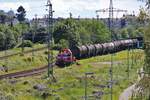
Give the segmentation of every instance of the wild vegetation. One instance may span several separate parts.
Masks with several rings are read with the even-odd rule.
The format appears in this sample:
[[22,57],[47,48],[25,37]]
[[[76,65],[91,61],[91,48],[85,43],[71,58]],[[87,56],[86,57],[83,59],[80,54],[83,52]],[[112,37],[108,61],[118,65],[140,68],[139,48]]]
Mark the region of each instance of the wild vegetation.
[[[71,18],[68,18],[58,22],[54,23],[54,29],[52,33],[54,37],[53,36],[55,44],[56,45],[54,45],[56,49],[59,48],[70,47],[70,48],[76,45],[82,45],[95,43],[99,43],[106,42],[110,41],[110,33],[108,28],[106,24],[105,25],[102,21],[95,19],[81,19],[79,20]],[[47,40],[47,30],[49,30],[45,27],[40,27],[37,25],[32,25],[30,26],[25,17],[26,17],[26,12],[25,10],[21,5],[17,10],[16,18],[18,19],[19,23],[15,25],[5,25],[5,23],[1,23],[0,26],[0,36],[1,34],[0,44],[2,44],[0,49],[3,50],[3,49],[7,49],[15,47],[20,44],[22,43],[24,44],[20,46],[22,47],[25,46],[24,43],[25,42],[23,39],[27,34],[31,34],[30,36],[30,40],[32,40],[33,33],[34,35],[35,33],[35,37],[39,37],[43,35],[44,37],[39,39],[35,38],[33,42],[37,42],[44,43],[46,42],[41,40]],[[139,24],[138,19],[140,19],[141,23],[145,15],[142,15],[145,13],[140,13],[141,17],[137,18],[135,17],[136,20],[134,21],[130,21],[134,23],[129,23],[127,26],[125,23],[124,27],[120,28],[114,28],[114,34],[112,34],[117,36],[114,36],[114,40],[116,39],[120,39],[133,38],[139,36],[143,36],[144,32],[144,26],[140,26],[139,28]],[[130,22],[127,17],[126,20],[126,21]],[[0,14],[1,17],[4,14]],[[3,20],[4,22],[6,21],[4,20]],[[7,41],[8,43],[5,42]]]
[[[79,65],[76,65],[76,64],[63,68],[54,67],[54,75],[57,81],[55,83],[51,78],[47,78],[47,74],[46,73],[40,76],[36,76],[27,78],[5,80],[1,80],[0,83],[1,98],[5,98],[11,100],[81,100],[84,98],[85,92],[85,73],[88,72],[92,72],[95,74],[89,75],[88,74],[87,81],[87,94],[89,99],[98,99],[102,98],[102,100],[109,100],[110,98],[110,88],[109,79],[110,81],[109,71],[111,58],[110,55],[103,55],[105,56],[100,56],[82,60],[78,61]],[[134,60],[131,59],[132,55],[130,51],[130,69],[131,70],[127,71],[128,67],[127,64],[127,51],[119,52],[121,53],[116,53],[113,57],[114,61],[113,68],[113,74],[114,72],[113,79],[113,98],[114,100],[118,100],[120,94],[123,90],[137,81],[137,75],[136,73],[139,68],[143,65],[143,57],[144,59],[143,51],[139,50],[134,50],[133,59]],[[46,63],[44,59],[39,56],[40,57],[36,56],[36,61],[40,61],[43,65],[43,61]],[[21,57],[22,61],[20,60],[23,64],[24,60],[23,62],[24,57]],[[128,76],[128,71],[130,76],[129,78]],[[132,67],[132,62],[133,60],[133,65]],[[26,67],[28,66],[30,65],[26,65]]]
[[[109,78],[110,55],[105,56],[86,59],[79,61],[80,65],[74,65],[67,67],[63,69],[57,68],[55,70],[55,75],[57,82],[55,83],[47,79],[45,74],[41,77],[33,77],[36,79],[26,78],[20,79],[4,80],[0,81],[0,97],[5,98],[12,100],[30,100],[35,99],[39,100],[48,99],[46,100],[53,99],[59,100],[61,99],[76,100],[80,99],[84,97],[84,83],[85,79],[84,74],[86,72],[94,72],[94,76],[88,77],[88,95],[92,98],[102,98],[105,100],[109,99],[110,92],[109,85]],[[143,67],[143,63],[145,63],[144,67],[145,77],[139,82],[138,86],[143,90],[141,95],[146,95],[145,99],[149,99],[149,93],[150,88],[149,84],[150,64],[149,49],[150,51],[149,38],[149,31],[150,33],[149,26],[145,30],[145,19],[147,15],[141,8],[139,17],[137,19],[138,21],[128,25],[129,26],[118,29],[114,29],[117,39],[122,39],[134,37],[139,36],[143,36],[144,34],[146,47],[145,52],[146,56],[145,62],[143,60],[143,55],[144,55],[141,51],[137,51],[134,55],[134,63],[130,71],[126,70],[127,64],[126,59],[126,53],[125,51],[115,55],[114,58],[115,62],[114,67],[114,100],[118,99],[120,93],[126,88],[136,82],[137,76],[136,72],[139,68]],[[110,41],[110,33],[107,27],[103,22],[92,19],[87,19],[75,20],[71,18],[55,23],[53,33],[55,45],[54,45],[56,49],[66,48],[70,47],[70,48],[76,45],[82,45],[94,43],[100,43]],[[24,33],[32,33],[34,32],[32,27],[29,27],[29,24],[25,23],[25,18],[26,12],[23,7],[19,7],[18,10],[17,17],[20,23],[13,25],[5,25],[5,17],[0,13],[0,17],[4,19],[0,25],[0,50],[8,49],[16,47],[20,47],[27,46],[31,47],[33,44],[28,40],[25,44],[23,40]],[[8,68],[10,72],[14,72],[20,70],[34,68],[34,66],[39,66],[47,63],[47,59],[45,53],[47,53],[42,51],[36,57],[34,62],[31,55],[23,56],[19,56],[13,57],[7,60],[0,62],[0,66],[7,64]],[[47,28],[37,28],[36,32],[37,31],[43,33],[47,33]],[[125,76],[129,73],[130,75],[129,79]],[[149,3],[147,3],[148,9],[149,7]],[[131,64],[133,62],[129,59]],[[1,72],[2,74],[7,72]]]
[[[142,100],[140,99],[145,100],[149,100],[150,98],[150,82],[149,84],[150,80],[150,62],[149,64],[150,60],[150,55],[149,57],[150,53],[150,47],[149,43],[150,39],[149,36],[150,38],[150,31],[149,27],[150,29],[149,23],[150,25],[149,18],[150,14],[149,16],[150,4],[150,0],[146,0],[146,7],[145,9],[141,9],[140,11],[140,15],[139,18],[143,25],[147,24],[145,25],[147,25],[144,29],[144,34],[145,32],[144,36],[145,44],[145,60],[143,68],[143,73],[140,73],[144,75],[143,76],[140,81],[139,81],[137,85],[137,89],[139,90],[136,96],[136,99],[134,100]],[[145,23],[146,20],[148,24]]]

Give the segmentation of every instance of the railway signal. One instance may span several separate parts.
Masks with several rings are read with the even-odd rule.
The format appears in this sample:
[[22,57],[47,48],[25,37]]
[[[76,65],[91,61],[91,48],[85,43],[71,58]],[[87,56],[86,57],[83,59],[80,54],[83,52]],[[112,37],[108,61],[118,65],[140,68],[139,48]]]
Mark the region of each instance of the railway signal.
[[54,64],[53,59],[53,53],[52,49],[53,43],[52,44],[53,38],[52,30],[53,28],[53,12],[54,12],[52,8],[52,4],[50,0],[48,0],[47,3],[47,5],[46,5],[48,8],[48,14],[49,12],[48,17],[48,77],[50,77],[50,74],[54,80],[53,71],[53,62]]

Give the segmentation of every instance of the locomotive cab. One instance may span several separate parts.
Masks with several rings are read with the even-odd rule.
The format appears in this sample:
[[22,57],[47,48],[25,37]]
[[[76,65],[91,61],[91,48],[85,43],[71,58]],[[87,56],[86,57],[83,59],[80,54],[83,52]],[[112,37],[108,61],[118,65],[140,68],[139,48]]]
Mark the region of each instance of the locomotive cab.
[[71,50],[69,49],[64,49],[60,50],[60,51],[56,58],[56,65],[61,66],[68,65],[76,61],[75,57],[73,56]]

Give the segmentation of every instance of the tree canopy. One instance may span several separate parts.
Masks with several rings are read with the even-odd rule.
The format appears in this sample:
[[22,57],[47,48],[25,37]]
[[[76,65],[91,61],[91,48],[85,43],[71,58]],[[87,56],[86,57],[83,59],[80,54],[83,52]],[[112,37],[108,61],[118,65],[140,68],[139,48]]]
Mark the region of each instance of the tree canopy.
[[24,8],[22,7],[24,6],[20,6],[17,10],[18,13],[16,14],[17,16],[18,21],[21,22],[25,21],[26,12]]
[[69,45],[69,47],[74,47],[72,46],[78,45],[94,43],[98,43],[105,42],[110,40],[110,35],[108,30],[104,24],[103,23],[96,20],[78,20],[70,19],[66,19],[66,20],[56,23],[54,29],[54,38],[56,43],[59,43],[62,39],[68,41]]

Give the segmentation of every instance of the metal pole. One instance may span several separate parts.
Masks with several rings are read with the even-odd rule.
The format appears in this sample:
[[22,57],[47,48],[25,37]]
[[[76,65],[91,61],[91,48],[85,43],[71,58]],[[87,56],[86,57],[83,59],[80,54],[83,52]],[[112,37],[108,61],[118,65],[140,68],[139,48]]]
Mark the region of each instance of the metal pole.
[[129,69],[130,71],[129,66],[130,68],[129,63],[129,50],[130,52],[129,47],[128,45],[127,56],[127,66],[128,64],[127,69],[127,75],[129,80]]
[[[113,2],[114,1],[110,0],[109,11],[109,29],[111,33],[111,43],[113,40],[113,32],[112,34],[113,30],[112,32],[113,22]],[[113,100],[113,83],[112,85],[113,79],[113,54],[111,54],[111,60],[110,73],[110,78],[111,86],[111,90],[110,99]]]
[[53,14],[52,5],[50,1],[51,0],[48,0],[47,5],[45,5],[49,7],[49,11],[47,12],[49,12],[48,17],[48,76],[49,78],[51,74],[54,79],[53,74],[53,53],[51,47],[52,49],[52,43],[53,45],[52,41],[53,37],[52,32],[52,25],[53,21],[52,20]]
[[131,68],[133,68],[133,51],[134,47],[132,43],[132,63]]
[[85,72],[85,100],[87,100],[87,74]]
[[[37,28],[37,14],[35,14],[35,18],[34,23],[35,24],[34,27],[34,31],[32,35],[32,41],[34,44],[34,40]],[[32,59],[34,62],[34,55],[35,57],[34,50],[34,45],[33,43],[32,50]]]
[[22,49],[22,55],[24,52],[24,41],[23,28],[23,22],[21,22],[22,30],[22,39],[21,37],[22,41],[22,47],[21,45]]
[[48,23],[48,29],[49,27],[48,32],[48,76],[49,78],[51,73],[50,70],[51,65],[50,62],[50,4],[47,6],[49,6],[49,10]]
[[85,75],[85,100],[88,100],[87,89],[88,84],[87,77],[89,75],[93,75],[95,73],[91,72],[86,72]]
[[[7,36],[5,34],[4,46],[5,44],[5,56],[7,56]],[[4,63],[5,67],[7,67],[7,62],[8,64],[7,58],[5,58],[5,65]]]

